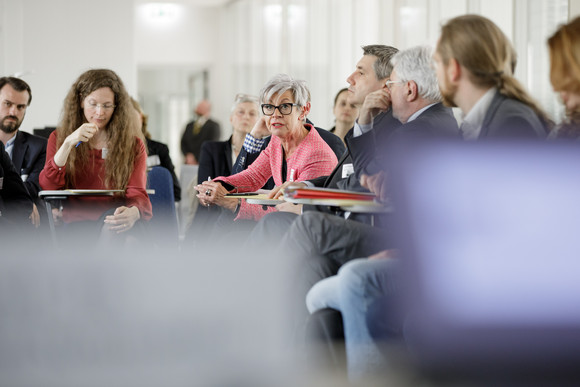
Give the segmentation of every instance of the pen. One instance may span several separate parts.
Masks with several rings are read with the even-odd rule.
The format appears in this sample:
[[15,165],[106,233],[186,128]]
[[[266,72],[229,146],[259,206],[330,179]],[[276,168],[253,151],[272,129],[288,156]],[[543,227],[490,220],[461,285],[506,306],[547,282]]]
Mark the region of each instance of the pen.
[[230,193],[223,195],[226,196],[255,196],[259,195],[259,193],[253,192],[248,192],[244,193]]
[[75,148],[77,148],[82,142],[83,141],[79,141],[76,145]]

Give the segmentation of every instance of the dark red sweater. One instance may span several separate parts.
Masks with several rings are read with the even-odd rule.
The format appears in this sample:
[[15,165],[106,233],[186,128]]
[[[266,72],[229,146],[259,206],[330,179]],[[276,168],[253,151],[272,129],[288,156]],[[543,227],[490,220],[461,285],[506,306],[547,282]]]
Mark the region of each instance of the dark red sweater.
[[[63,221],[68,223],[77,221],[96,220],[107,210],[121,206],[136,206],[140,211],[141,219],[148,220],[152,217],[151,203],[146,191],[146,156],[145,146],[140,139],[136,137],[136,149],[138,153],[134,163],[134,167],[127,186],[125,197],[117,196],[70,196],[63,207]],[[88,168],[76,172],[76,187],[66,187],[72,189],[115,189],[118,187],[107,187],[104,182],[105,174],[105,161],[101,156],[102,150],[91,149]],[[66,165],[62,167],[55,166],[54,157],[56,150],[56,130],[50,136],[48,141],[45,166],[40,175],[39,181],[43,190],[58,190],[65,189],[65,179]]]

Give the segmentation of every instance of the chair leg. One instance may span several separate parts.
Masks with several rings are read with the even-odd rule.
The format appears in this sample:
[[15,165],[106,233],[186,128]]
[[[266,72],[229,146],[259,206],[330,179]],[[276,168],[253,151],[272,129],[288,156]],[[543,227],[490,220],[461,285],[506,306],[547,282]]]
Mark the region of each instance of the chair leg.
[[45,206],[47,213],[49,225],[54,248],[58,248],[58,243],[56,234],[56,230],[53,217],[52,210],[52,205],[50,200],[45,200]]

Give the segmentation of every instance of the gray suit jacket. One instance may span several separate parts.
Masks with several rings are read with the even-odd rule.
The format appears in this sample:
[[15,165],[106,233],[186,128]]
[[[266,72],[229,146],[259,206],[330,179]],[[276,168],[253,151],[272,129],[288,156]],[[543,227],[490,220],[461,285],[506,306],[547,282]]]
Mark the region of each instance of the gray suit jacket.
[[516,100],[508,98],[497,92],[496,93],[486,113],[478,139],[491,138],[542,138],[546,137],[548,130],[544,121],[543,123],[533,110],[528,106]]

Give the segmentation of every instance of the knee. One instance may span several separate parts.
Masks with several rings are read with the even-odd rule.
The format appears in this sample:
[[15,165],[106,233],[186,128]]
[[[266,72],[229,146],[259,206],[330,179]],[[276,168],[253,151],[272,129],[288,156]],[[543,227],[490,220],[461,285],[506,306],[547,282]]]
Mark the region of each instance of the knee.
[[341,291],[349,293],[362,293],[368,281],[368,258],[358,258],[350,261],[341,266],[338,272],[338,277],[342,286],[340,286]]
[[310,217],[305,214],[298,217],[293,221],[288,230],[288,236],[290,240],[299,241],[304,239],[302,238],[307,238],[310,230]]
[[323,297],[322,289],[317,283],[309,290],[306,296],[306,305],[310,315],[318,310],[323,308],[321,300]]
[[309,238],[307,239],[315,238],[324,234],[325,225],[326,221],[325,214],[312,211],[308,211],[302,215],[297,217],[292,223],[290,227],[289,233],[293,234],[296,238]]

